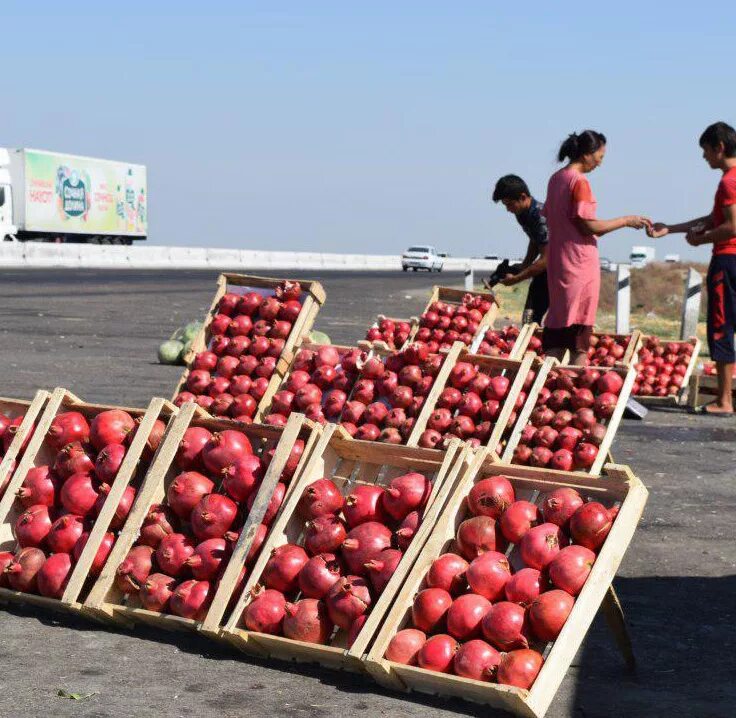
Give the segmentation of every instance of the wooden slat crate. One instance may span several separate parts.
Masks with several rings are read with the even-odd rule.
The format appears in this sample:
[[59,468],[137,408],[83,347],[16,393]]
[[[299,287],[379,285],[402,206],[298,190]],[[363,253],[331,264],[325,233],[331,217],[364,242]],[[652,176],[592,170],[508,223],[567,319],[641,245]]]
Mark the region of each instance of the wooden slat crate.
[[[642,334],[639,330],[635,330],[630,334],[621,334],[602,332],[593,332],[592,336],[592,340],[596,342],[605,336],[612,338],[618,344],[626,343],[625,351],[622,357],[616,361],[616,365],[629,366],[636,361],[636,356],[642,342]],[[600,364],[589,361],[590,366],[600,367]]]
[[[633,366],[627,368],[622,366],[610,368],[594,367],[601,372],[617,372],[622,378],[624,383],[618,396],[618,400],[612,416],[605,423],[607,430],[604,438],[600,443],[595,461],[588,472],[571,472],[580,475],[599,475],[607,458],[631,393],[632,387],[637,374]],[[506,446],[501,458],[504,463],[512,463],[514,451],[519,443],[523,429],[528,425],[530,416],[535,407],[540,390],[546,381],[549,373],[553,369],[561,368],[578,374],[585,371],[585,367],[561,365],[553,358],[547,358],[548,367],[542,379],[541,373],[537,378],[530,394],[534,396],[534,400],[527,402],[519,417],[514,430]]]
[[[706,402],[701,401],[705,396],[709,399],[718,394],[718,378],[714,375],[699,374],[693,373],[690,378],[688,387],[687,400],[688,407],[695,408]],[[732,392],[732,399],[736,403],[736,387]]]
[[[604,480],[524,467],[511,467],[495,463],[491,455],[479,457],[462,477],[389,611],[367,657],[367,668],[381,684],[400,690],[408,690],[446,697],[451,696],[509,711],[521,716],[540,718],[545,714],[611,585],[612,580],[631,541],[649,494],[643,484],[625,467],[607,465]],[[543,494],[560,487],[573,487],[584,497],[603,503],[606,507],[619,506],[619,512],[586,581],[558,638],[543,651],[544,663],[535,681],[529,690],[459,677],[392,662],[383,658],[389,642],[398,631],[411,625],[411,609],[415,595],[425,587],[424,581],[428,568],[437,557],[454,549],[454,541],[458,526],[467,517],[466,496],[477,480],[494,475],[504,475],[512,482],[517,498],[538,502]],[[521,567],[518,552],[511,547],[507,554],[513,570]]]
[[365,337],[358,341],[357,345],[368,352],[372,349],[376,349],[383,351],[401,350],[412,341],[419,327],[419,320],[415,315],[408,319],[404,319],[392,317],[388,317],[380,313],[368,329],[378,328],[380,322],[387,319],[396,323],[404,322],[409,324],[411,328],[409,335],[405,342],[398,346],[392,347],[382,340],[370,340]]
[[23,448],[29,441],[36,422],[45,407],[50,395],[46,390],[39,390],[31,401],[16,399],[5,397],[0,397],[0,413],[12,420],[22,416],[24,417],[0,463],[0,498],[4,494],[6,485],[10,482],[14,469],[24,453]]
[[[364,671],[364,665],[361,659],[402,581],[419,552],[464,464],[465,450],[455,441],[446,451],[412,448],[394,445],[379,445],[342,438],[329,426],[322,437],[281,515],[277,520],[239,599],[219,635],[244,652],[282,659],[318,663],[327,667],[357,671]],[[287,543],[302,543],[305,522],[295,511],[305,487],[323,477],[331,478],[346,496],[356,484],[372,484],[387,485],[394,477],[416,470],[432,480],[433,485],[422,523],[390,581],[371,608],[367,620],[351,647],[347,648],[346,632],[339,628],[327,645],[310,644],[278,636],[248,631],[242,624],[243,611],[251,600],[251,591],[258,584],[272,549]],[[217,626],[209,625],[210,631],[215,634]]]
[[[189,375],[191,364],[197,353],[204,351],[207,347],[210,340],[210,325],[217,312],[217,307],[222,296],[227,293],[245,294],[250,291],[256,291],[265,296],[272,296],[277,285],[286,280],[227,273],[219,276],[218,287],[202,328],[197,337],[193,340],[191,350],[185,358],[186,367],[172,397],[174,398],[182,391]],[[266,396],[273,395],[294,355],[294,351],[310,332],[320,308],[326,299],[324,290],[319,282],[313,281],[299,280],[304,298],[301,311],[286,341],[265,395],[260,402],[255,418],[261,418]]]
[[[515,405],[521,393],[535,358],[531,353],[520,360],[485,356],[472,353],[462,346],[455,360],[446,372],[442,372],[443,384],[439,386],[435,384],[437,391],[429,411],[423,411],[418,419],[413,432],[417,440],[426,427],[428,419],[436,407],[438,398],[444,389],[450,386],[449,378],[452,368],[459,362],[468,362],[476,366],[481,373],[493,376],[500,374],[509,378],[511,382],[505,399],[502,403],[500,412],[489,438],[482,444],[496,452],[503,440],[511,434],[509,423],[512,418],[512,412],[517,411],[517,418],[512,425],[515,425],[523,407],[515,410]],[[537,360],[539,368],[544,365]],[[457,409],[452,415],[457,416]],[[528,396],[525,405],[530,400]]]
[[90,421],[96,415],[109,409],[123,409],[135,419],[140,419],[140,423],[111,487],[103,506],[95,520],[85,547],[71,571],[66,588],[60,600],[0,587],[0,600],[37,605],[51,609],[77,612],[91,587],[90,569],[105,533],[109,531],[111,522],[126,488],[131,485],[139,491],[149,464],[143,457],[149,435],[157,419],[168,422],[176,415],[177,409],[163,399],[153,398],[147,409],[85,403],[62,387],[53,392],[37,425],[36,430],[0,504],[0,550],[12,552],[18,547],[12,530],[23,509],[14,497],[31,468],[53,464],[57,451],[48,445],[45,439],[50,426],[57,414],[70,411],[80,412]]
[[[507,353],[501,353],[493,356],[497,356],[501,358],[517,359],[521,359],[524,355],[529,338],[528,335],[529,325],[522,325],[516,338],[513,345]],[[487,351],[481,351],[481,345],[486,339],[486,335],[490,332],[503,332],[513,325],[509,325],[497,329],[492,326],[483,326],[478,329],[469,348],[470,353],[477,354],[487,354]]]
[[[685,375],[683,377],[681,387],[677,394],[661,397],[657,396],[633,395],[638,402],[648,406],[680,406],[688,404],[688,390],[690,385],[690,381],[697,363],[700,351],[702,345],[699,339],[693,337],[686,342],[678,341],[671,342],[680,345],[678,344],[690,343],[693,347],[693,351],[690,358]],[[636,351],[640,350],[647,338],[643,335]],[[667,339],[665,343],[670,343]]]
[[[311,427],[304,429],[304,415],[293,414],[283,429],[254,424],[246,425],[222,419],[210,418],[195,405],[190,403],[184,405],[166,435],[133,508],[102,572],[84,603],[83,612],[91,617],[127,626],[142,623],[169,630],[196,630],[201,626],[201,622],[166,613],[143,609],[137,594],[124,595],[115,584],[116,569],[137,541],[141,527],[152,505],[165,503],[168,487],[182,470],[175,465],[174,458],[185,431],[192,426],[203,427],[210,431],[237,430],[247,435],[257,454],[275,448],[274,456],[264,476],[252,508],[249,512],[211,603],[210,610],[221,615],[225,610],[238,580],[257,530],[295,442],[301,436],[305,443],[301,464],[305,462],[312,450],[314,440]],[[301,467],[297,468],[292,484],[296,481]]]

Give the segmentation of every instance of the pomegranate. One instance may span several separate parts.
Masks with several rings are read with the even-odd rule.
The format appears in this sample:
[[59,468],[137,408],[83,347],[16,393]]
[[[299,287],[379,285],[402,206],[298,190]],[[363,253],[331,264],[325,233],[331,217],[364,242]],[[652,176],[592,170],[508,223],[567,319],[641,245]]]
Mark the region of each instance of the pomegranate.
[[582,442],[575,447],[574,455],[574,459],[576,467],[586,469],[590,469],[595,461],[598,453],[598,447],[588,442]]
[[491,603],[486,597],[473,593],[467,593],[455,599],[449,609],[446,616],[447,632],[455,638],[462,641],[477,637],[480,633],[481,620],[491,608]]
[[195,471],[187,471],[176,476],[169,486],[166,495],[168,504],[176,515],[181,519],[188,520],[192,511],[202,498],[214,490],[214,483],[205,476]]
[[176,454],[176,462],[179,467],[185,471],[193,469],[203,468],[201,461],[201,451],[210,439],[212,435],[208,430],[202,427],[189,427],[185,432],[182,440]]
[[439,634],[430,637],[419,650],[417,654],[417,662],[418,666],[424,669],[444,673],[450,673],[455,656],[458,650],[458,643],[451,636],[444,634]]
[[501,516],[499,522],[499,526],[504,537],[509,543],[519,543],[528,530],[541,522],[542,516],[537,506],[529,501],[520,500],[512,502],[506,509]]
[[55,521],[51,526],[50,530],[45,539],[48,547],[52,553],[61,553],[68,554],[72,552],[76,544],[84,531],[84,528],[81,517],[70,514],[66,514]]
[[304,546],[309,555],[313,556],[322,553],[334,553],[341,547],[347,536],[347,532],[344,523],[336,515],[328,514],[307,522],[304,540]]
[[403,555],[402,551],[395,549],[388,548],[383,551],[376,557],[366,562],[365,567],[370,582],[377,595],[381,594],[397,569]]
[[402,551],[406,550],[414,537],[422,519],[421,512],[413,511],[404,518],[396,532],[397,542],[399,547]]
[[46,557],[43,551],[35,547],[24,547],[15,556],[11,562],[6,565],[5,572],[10,588],[17,591],[32,593],[37,590],[37,576],[38,572],[46,561]]
[[285,616],[283,622],[283,633],[286,638],[311,643],[323,644],[327,643],[333,629],[333,625],[327,613],[326,606],[322,601],[312,598],[305,598],[295,603],[285,603]]
[[89,440],[98,451],[102,451],[105,447],[111,444],[125,444],[127,435],[135,429],[135,420],[126,412],[117,408],[101,412],[94,417],[90,425]]
[[116,587],[124,594],[131,594],[137,592],[150,573],[152,566],[152,557],[154,552],[153,548],[146,546],[135,546],[128,553],[126,557],[116,570],[115,583]]
[[575,489],[564,487],[555,490],[546,495],[542,503],[542,512],[545,522],[555,524],[566,530],[569,525],[570,518],[579,507],[583,505],[583,501],[580,495]]
[[37,587],[40,594],[45,597],[58,599],[62,597],[68,581],[72,568],[71,556],[67,553],[55,553],[47,558],[36,574]]
[[75,442],[86,443],[90,437],[90,427],[84,415],[79,412],[71,411],[61,413],[55,416],[50,425],[47,435],[47,439],[50,445],[58,451],[67,445]]
[[[132,507],[136,494],[135,489],[131,486],[127,486],[124,490],[121,498],[110,522],[110,528],[116,530],[121,529]],[[93,508],[93,513],[99,514],[106,501],[111,488],[108,484],[102,483],[99,488],[99,494],[97,499]]]
[[572,596],[577,596],[586,581],[596,557],[594,552],[582,546],[572,545],[562,549],[549,564],[548,569],[550,580],[556,588],[564,590]]
[[234,522],[238,509],[237,504],[229,498],[220,494],[210,494],[203,497],[194,508],[191,513],[190,519],[192,531],[199,541],[203,541],[207,539],[222,537]]
[[285,544],[273,549],[262,573],[261,580],[266,587],[286,594],[295,590],[298,584],[299,573],[310,558],[301,546],[290,544]]
[[479,516],[464,520],[457,529],[456,542],[460,554],[466,559],[470,561],[488,551],[495,551],[503,548],[503,540],[495,520],[487,516]]
[[436,430],[428,429],[421,434],[418,440],[418,446],[422,448],[435,448],[443,442],[443,435]]
[[521,605],[507,601],[501,601],[494,604],[484,616],[481,627],[483,635],[493,646],[502,651],[508,651],[518,648],[528,648],[528,641],[526,633],[526,611]]
[[156,561],[160,569],[165,573],[174,577],[180,577],[185,573],[188,567],[186,562],[193,553],[195,546],[191,539],[183,534],[175,533],[167,536],[161,540],[155,553]]
[[[84,450],[80,442],[74,442],[63,447],[56,457],[53,468],[54,471],[60,478],[65,479],[76,473],[91,473],[94,469],[94,463]],[[35,469],[31,469],[28,473],[42,469],[44,467],[38,467]]]
[[497,682],[502,685],[509,685],[524,689],[530,689],[543,665],[543,658],[539,653],[531,649],[519,649],[503,654],[499,663],[497,674]]
[[411,611],[413,625],[426,633],[432,633],[444,625],[445,617],[454,600],[448,591],[440,588],[428,588],[419,592],[414,599]]
[[219,474],[238,459],[253,453],[251,444],[246,435],[239,431],[231,430],[225,430],[214,435],[202,448],[201,457],[205,468],[214,474]]
[[415,472],[411,472],[392,480],[383,495],[382,500],[383,506],[387,513],[395,520],[399,521],[406,517],[410,512],[424,507],[432,490],[432,483],[423,475]]
[[372,602],[369,590],[365,580],[357,576],[349,575],[339,579],[331,588],[325,599],[329,616],[332,622],[337,626],[345,630],[349,630],[353,622],[367,611],[370,607]]
[[356,575],[363,575],[365,571],[365,564],[376,557],[385,549],[391,546],[392,533],[385,525],[374,521],[370,521],[352,528],[342,545],[341,552],[349,572]]
[[331,479],[323,478],[312,483],[305,489],[298,503],[297,510],[300,516],[305,519],[314,519],[324,515],[338,513],[343,507],[343,495]]
[[345,499],[345,505],[342,510],[349,528],[354,528],[369,521],[376,521],[384,524],[388,519],[383,500],[384,491],[383,487],[372,484],[357,484]]
[[384,656],[387,660],[405,665],[416,665],[418,652],[427,640],[426,634],[418,629],[408,628],[400,631],[392,638],[385,652]]
[[[7,551],[3,551],[5,552],[0,552],[0,587],[7,587],[8,583],[7,581],[8,575],[6,572],[6,568],[13,562],[14,556],[13,554]],[[1,425],[0,429],[2,429]]]
[[192,555],[186,560],[186,564],[190,569],[194,578],[201,581],[209,581],[214,579],[219,571],[223,560],[227,558],[230,552],[227,542],[222,538],[212,538],[204,541],[196,546]]
[[16,494],[24,508],[29,508],[34,505],[45,505],[49,507],[53,507],[55,502],[55,498],[58,487],[58,482],[49,471],[49,466],[40,466],[29,469],[21,487]]
[[496,519],[515,501],[514,488],[506,477],[499,475],[482,479],[475,484],[469,493],[467,500],[468,507],[471,513],[476,516],[489,516]]
[[16,521],[14,529],[14,534],[21,548],[38,546],[45,540],[51,529],[52,523],[49,513],[49,507],[40,504],[38,505],[32,505],[21,514]]
[[426,576],[426,583],[428,587],[440,588],[454,595],[461,593],[465,590],[467,583],[465,574],[469,565],[467,561],[457,554],[451,553],[446,553],[437,558],[432,564]]
[[258,292],[252,291],[243,295],[240,299],[237,309],[237,313],[252,316],[257,313],[258,309],[263,301],[263,297]]
[[551,523],[544,523],[530,529],[521,540],[520,545],[521,558],[527,566],[541,570],[546,567],[557,554],[562,546],[567,545],[567,539],[558,526]]
[[176,580],[169,576],[159,573],[155,573],[148,576],[141,588],[138,594],[143,608],[151,611],[162,612],[166,610],[176,584]]
[[147,515],[140,530],[139,543],[145,545],[157,548],[162,538],[170,534],[175,533],[178,527],[178,519],[168,506],[155,504],[150,507]]
[[572,470],[574,462],[572,452],[566,449],[557,449],[552,456],[549,463],[550,468],[555,470],[566,471]]
[[[94,576],[98,576],[102,571],[116,540],[115,534],[107,531],[104,535],[90,567],[90,575]],[[81,557],[83,551],[89,537],[89,532],[83,532],[80,536],[73,549],[73,555],[74,561],[78,563]]]
[[543,593],[533,601],[529,608],[528,613],[529,624],[532,631],[537,638],[544,641],[551,641],[557,638],[573,607],[574,598],[564,590],[554,589]]
[[[282,482],[278,482],[275,488],[261,522],[267,526],[270,526],[277,514],[283,502],[286,491],[286,485]],[[253,492],[248,499],[247,504],[247,510],[250,512],[257,496],[257,492]]]
[[307,597],[320,599],[325,597],[334,584],[341,576],[341,567],[334,553],[323,553],[312,557],[305,564],[299,573],[298,580],[299,590]]
[[603,544],[612,526],[612,519],[607,509],[598,502],[590,502],[578,508],[570,519],[570,532],[574,542],[596,552]]
[[504,587],[510,578],[511,573],[508,561],[504,555],[495,551],[488,551],[474,559],[470,564],[466,572],[466,578],[472,591],[494,602],[504,595]]
[[596,383],[596,389],[601,394],[609,393],[618,396],[623,386],[624,381],[616,371],[604,371]]
[[169,606],[172,613],[181,617],[198,621],[204,620],[211,597],[209,596],[210,590],[210,584],[206,581],[187,580],[177,586],[169,600]]
[[484,641],[479,639],[474,639],[460,646],[455,654],[453,662],[454,673],[459,676],[471,679],[490,682],[494,680],[501,656],[495,649]]
[[286,599],[280,591],[265,589],[261,586],[257,585],[250,594],[252,599],[243,611],[243,621],[247,630],[276,635],[282,633],[282,626],[285,614]]
[[524,606],[528,605],[543,591],[541,574],[539,570],[531,568],[523,568],[513,574],[505,586],[505,593],[507,600]]
[[238,459],[224,470],[222,488],[234,501],[241,502],[246,500],[261,482],[264,474],[260,459],[256,456],[251,454]]

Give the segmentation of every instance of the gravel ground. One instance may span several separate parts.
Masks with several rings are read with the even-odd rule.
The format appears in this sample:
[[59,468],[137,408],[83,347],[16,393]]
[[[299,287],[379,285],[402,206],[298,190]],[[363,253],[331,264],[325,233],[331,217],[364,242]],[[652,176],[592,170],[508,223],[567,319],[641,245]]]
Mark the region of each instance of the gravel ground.
[[[643,422],[624,420],[613,452],[618,462],[630,464],[650,490],[650,501],[615,584],[628,616],[639,664],[638,677],[628,676],[601,619],[597,619],[546,715],[597,718],[626,714],[627,718],[722,718],[736,715],[736,590],[734,513],[736,494],[733,454],[736,420],[701,418],[667,410],[651,412]],[[131,633],[108,630],[68,616],[9,606],[0,613],[0,651],[6,688],[0,692],[0,717],[29,718],[47,714],[88,718],[153,716],[290,716],[341,717],[346,714],[396,716],[502,715],[462,701],[386,693],[368,679],[307,666],[292,666],[249,658],[197,636],[174,635],[140,627]],[[210,302],[216,275],[212,273],[53,271],[0,272],[1,324],[0,360],[6,368],[1,394],[29,398],[37,388],[64,385],[85,400],[143,406],[154,395],[170,396],[181,370],[156,364],[156,346],[178,326],[203,314]],[[329,298],[315,325],[338,343],[354,343],[379,311],[405,316],[419,312],[433,283],[459,283],[459,275],[325,273],[321,278]],[[74,701],[56,696],[59,689],[89,697]]]

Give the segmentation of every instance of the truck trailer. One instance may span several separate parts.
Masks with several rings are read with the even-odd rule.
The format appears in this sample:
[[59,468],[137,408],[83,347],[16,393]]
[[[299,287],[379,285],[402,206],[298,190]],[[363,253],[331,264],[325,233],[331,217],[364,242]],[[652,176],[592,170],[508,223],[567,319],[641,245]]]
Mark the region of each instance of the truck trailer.
[[640,268],[644,267],[655,260],[655,247],[651,246],[633,246],[630,255],[630,265],[635,268]]
[[106,244],[130,244],[135,240],[145,240],[147,235],[147,203],[146,168],[142,165],[29,149],[0,149],[0,240],[43,241]]

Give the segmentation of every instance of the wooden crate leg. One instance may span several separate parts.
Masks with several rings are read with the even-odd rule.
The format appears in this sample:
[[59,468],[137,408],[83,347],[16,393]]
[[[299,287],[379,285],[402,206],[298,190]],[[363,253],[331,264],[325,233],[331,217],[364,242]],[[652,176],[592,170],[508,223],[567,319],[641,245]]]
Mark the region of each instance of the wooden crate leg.
[[608,626],[613,635],[619,649],[630,672],[636,673],[636,660],[634,654],[630,636],[622,607],[614,588],[611,584],[603,600],[601,607]]
[[606,462],[609,463],[615,463],[611,452],[610,449],[607,453],[607,458]]

